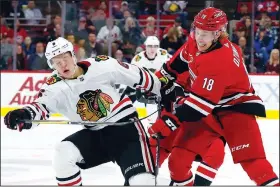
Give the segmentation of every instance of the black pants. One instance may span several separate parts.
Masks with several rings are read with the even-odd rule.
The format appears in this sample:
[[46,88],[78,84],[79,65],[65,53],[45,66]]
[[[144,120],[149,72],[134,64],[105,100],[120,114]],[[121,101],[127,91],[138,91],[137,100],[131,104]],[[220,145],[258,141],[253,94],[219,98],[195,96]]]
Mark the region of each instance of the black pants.
[[78,166],[83,169],[87,169],[93,167],[112,161],[117,163],[120,167],[126,181],[132,176],[136,175],[140,173],[148,172],[154,174],[154,164],[152,156],[150,149],[149,142],[141,122],[137,122],[122,126],[108,126],[101,130],[95,131],[84,129],[73,134],[64,139],[63,141],[69,141],[73,143],[80,151],[84,159],[85,163],[77,163]]

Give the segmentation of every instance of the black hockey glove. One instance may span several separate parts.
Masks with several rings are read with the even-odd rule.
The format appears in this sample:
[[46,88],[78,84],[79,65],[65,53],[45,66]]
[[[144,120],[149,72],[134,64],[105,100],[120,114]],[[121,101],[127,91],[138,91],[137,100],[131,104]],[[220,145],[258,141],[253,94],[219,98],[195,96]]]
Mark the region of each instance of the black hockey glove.
[[158,96],[157,95],[150,92],[148,92],[142,89],[136,89],[136,100],[141,103],[150,104],[156,104]]
[[[162,82],[161,91],[161,103],[168,112],[171,112],[173,107],[172,108],[172,103],[175,102],[177,97],[183,95],[184,93],[184,91],[182,87],[175,85],[173,81],[171,81],[166,78],[160,78],[161,84]],[[164,79],[166,80],[163,80]]]
[[14,130],[19,130],[21,133],[22,129],[29,129],[33,126],[32,125],[31,123],[27,123],[19,122],[21,120],[31,120],[31,116],[30,112],[26,109],[22,108],[23,109],[18,109],[8,112],[4,118],[4,122],[7,127],[8,128]]

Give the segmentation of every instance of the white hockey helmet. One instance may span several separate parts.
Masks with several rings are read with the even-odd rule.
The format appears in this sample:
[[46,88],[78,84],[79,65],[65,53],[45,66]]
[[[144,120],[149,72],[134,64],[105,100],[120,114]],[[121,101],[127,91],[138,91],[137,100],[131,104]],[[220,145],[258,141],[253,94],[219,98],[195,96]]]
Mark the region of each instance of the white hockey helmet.
[[155,36],[148,36],[147,39],[146,39],[144,44],[146,45],[144,46],[151,45],[158,45],[159,47],[160,43],[159,39]]
[[48,42],[46,49],[45,55],[47,59],[47,62],[50,68],[53,68],[51,61],[52,58],[56,56],[67,52],[71,52],[71,55],[74,56],[74,48],[72,44],[72,43],[65,39],[61,37],[58,38],[52,41]]

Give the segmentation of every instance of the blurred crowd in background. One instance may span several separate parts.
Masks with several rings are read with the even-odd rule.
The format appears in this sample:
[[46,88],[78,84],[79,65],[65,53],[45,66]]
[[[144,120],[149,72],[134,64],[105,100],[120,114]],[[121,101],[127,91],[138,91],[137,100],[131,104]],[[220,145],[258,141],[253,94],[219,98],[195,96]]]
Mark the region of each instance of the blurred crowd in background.
[[[194,15],[206,6],[213,5],[220,9],[219,1],[204,1],[200,4],[190,1],[142,0],[115,1],[105,0],[91,0],[61,1],[29,1],[25,0],[13,1],[3,0],[1,4],[1,28],[0,33],[1,45],[0,70],[49,70],[44,53],[47,42],[62,36],[73,43],[76,56],[79,61],[91,57],[103,54],[112,56],[121,61],[129,63],[134,56],[145,49],[144,42],[147,36],[156,35],[160,41],[160,47],[167,50],[170,54],[174,54],[187,39],[191,29],[191,25]],[[249,73],[279,74],[279,4],[277,0],[260,0],[252,1],[237,0],[234,7],[226,7],[229,20],[228,30],[231,40],[240,46],[243,52],[244,62]]]

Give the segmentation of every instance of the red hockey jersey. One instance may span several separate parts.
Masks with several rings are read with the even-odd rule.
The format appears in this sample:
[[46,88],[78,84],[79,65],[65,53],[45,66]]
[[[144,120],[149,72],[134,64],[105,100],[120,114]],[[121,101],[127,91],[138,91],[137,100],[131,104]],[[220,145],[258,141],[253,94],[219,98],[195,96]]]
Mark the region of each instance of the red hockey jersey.
[[213,112],[214,108],[216,111],[223,110],[232,110],[255,115],[265,117],[265,111],[263,103],[259,96],[256,95],[252,86],[242,58],[242,54],[240,48],[236,45],[232,43],[227,39],[222,40],[213,45],[209,51],[204,53],[199,52],[197,48],[196,43],[190,36],[188,40],[180,50],[180,61],[175,57],[168,62],[167,62],[165,70],[169,73],[178,77],[178,75],[188,70],[190,75],[191,85],[190,96],[186,99],[184,103],[205,116]]

